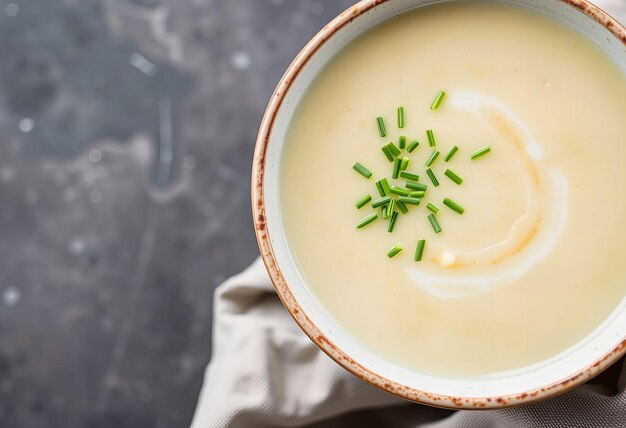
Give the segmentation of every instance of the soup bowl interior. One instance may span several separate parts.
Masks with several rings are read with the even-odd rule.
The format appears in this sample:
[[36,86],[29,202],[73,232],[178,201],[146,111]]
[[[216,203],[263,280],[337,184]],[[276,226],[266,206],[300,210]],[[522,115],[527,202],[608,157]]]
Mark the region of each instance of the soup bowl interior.
[[[567,390],[593,377],[618,359],[626,350],[626,297],[605,322],[573,347],[543,362],[513,371],[466,379],[449,379],[416,372],[394,364],[365,349],[335,322],[308,287],[290,250],[282,219],[280,199],[280,170],[283,147],[289,124],[300,99],[319,72],[343,47],[374,26],[405,11],[443,2],[439,0],[365,0],[352,7],[334,20],[312,39],[294,61],[279,84],[269,104],[259,132],[254,160],[252,180],[252,200],[256,235],[264,262],[281,300],[305,333],[326,353],[349,371],[371,383],[407,399],[441,407],[488,408],[516,405],[549,397]],[[582,0],[499,0],[532,9],[569,24],[597,44],[626,74],[626,32],[622,26],[594,6]]]

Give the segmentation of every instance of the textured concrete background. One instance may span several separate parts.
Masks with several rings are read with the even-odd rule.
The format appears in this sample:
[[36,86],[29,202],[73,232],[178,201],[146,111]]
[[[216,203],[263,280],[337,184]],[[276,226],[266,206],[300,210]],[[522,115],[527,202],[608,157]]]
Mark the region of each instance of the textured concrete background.
[[[249,172],[255,136],[267,100],[286,66],[311,36],[352,1],[335,0],[0,0],[0,277],[0,428],[188,427],[210,353],[211,301],[213,288],[225,278],[247,266],[257,255],[249,210]],[[625,0],[603,0],[625,12]]]
[[211,0],[0,0],[0,335],[0,427],[78,427],[188,427],[210,354],[211,298],[215,286],[250,263],[257,255],[249,207],[249,172],[254,141],[263,110],[284,69],[309,38],[350,1]]

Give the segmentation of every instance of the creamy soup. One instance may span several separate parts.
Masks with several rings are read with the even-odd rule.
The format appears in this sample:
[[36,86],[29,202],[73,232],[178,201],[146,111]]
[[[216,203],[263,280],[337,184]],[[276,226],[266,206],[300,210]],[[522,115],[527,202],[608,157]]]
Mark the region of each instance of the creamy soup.
[[[626,76],[599,48],[572,29],[548,17],[516,7],[483,3],[458,3],[428,7],[393,18],[360,37],[337,55],[310,86],[292,119],[281,164],[281,203],[287,237],[305,281],[329,314],[358,341],[383,358],[416,371],[441,376],[476,376],[523,368],[564,352],[603,323],[626,295],[626,166]],[[406,171],[417,174],[428,189],[419,206],[410,206],[407,214],[398,213],[393,233],[388,232],[389,221],[369,203],[358,210],[354,203],[364,195],[380,198],[374,183],[385,176],[391,185],[405,186],[406,179],[391,179],[392,165],[379,148],[392,140],[397,146],[401,135],[421,143],[413,152],[401,151],[410,161]],[[430,166],[440,184],[437,188],[425,173],[425,162],[436,148],[442,155]],[[440,209],[436,217],[443,231],[435,233],[428,219],[428,202]],[[355,226],[360,219],[375,211],[379,218],[359,230]],[[368,180],[351,168],[356,160],[374,174]],[[443,204],[447,197],[464,207],[462,216]],[[447,91],[439,108],[433,111],[430,105],[439,90]],[[469,155],[487,144],[492,151],[473,161]],[[396,107],[404,106],[405,128],[398,129]],[[415,261],[416,244],[421,238],[426,241],[421,261]],[[375,118],[383,116],[387,135],[381,139]],[[460,186],[443,174],[448,168],[464,180]],[[453,144],[460,148],[448,163],[443,157]],[[432,128],[437,146],[430,148],[425,130]],[[398,243],[404,249],[390,259],[386,253]]]

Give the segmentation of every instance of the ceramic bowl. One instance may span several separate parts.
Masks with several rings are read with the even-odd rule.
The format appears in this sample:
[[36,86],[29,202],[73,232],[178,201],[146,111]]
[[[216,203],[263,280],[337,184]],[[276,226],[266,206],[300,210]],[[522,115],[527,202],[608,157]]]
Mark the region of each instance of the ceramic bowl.
[[[302,329],[320,349],[353,374],[387,391],[413,401],[440,407],[482,409],[518,405],[550,397],[568,390],[590,379],[612,364],[626,352],[626,298],[605,322],[578,344],[547,361],[501,376],[485,377],[475,380],[441,378],[415,372],[389,362],[367,350],[339,328],[325,312],[303,279],[290,252],[282,222],[279,200],[279,172],[284,141],[289,122],[302,95],[315,77],[330,59],[348,43],[372,27],[400,13],[447,0],[364,0],[345,11],[322,29],[302,50],[287,70],[272,96],[260,127],[254,156],[252,178],[252,204],[256,236],[265,265],[278,294],[287,309]],[[526,7],[554,17],[576,28],[603,49],[626,72],[626,29],[603,11],[585,0],[497,0]]]

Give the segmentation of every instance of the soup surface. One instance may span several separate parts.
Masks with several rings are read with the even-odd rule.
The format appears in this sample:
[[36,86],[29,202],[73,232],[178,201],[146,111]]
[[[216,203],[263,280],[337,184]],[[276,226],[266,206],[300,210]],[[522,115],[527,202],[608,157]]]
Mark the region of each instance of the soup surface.
[[[517,369],[538,363],[565,351],[602,324],[626,295],[626,193],[626,76],[599,48],[567,26],[545,16],[512,6],[470,2],[432,6],[395,17],[365,34],[340,52],[310,86],[292,119],[281,164],[281,204],[289,244],[308,286],[338,324],[373,352],[393,362],[419,372],[441,376],[470,377]],[[369,204],[358,210],[353,203],[366,194],[379,198],[374,182],[383,177],[403,188],[405,180],[390,179],[392,166],[379,147],[402,136],[421,142],[414,152],[401,151],[410,161],[407,171],[418,174],[428,190],[419,206],[409,206],[408,214],[399,214],[393,233],[388,233],[388,221],[381,218],[358,230],[354,224],[375,210]],[[426,160],[434,150],[427,142],[425,130],[432,129],[441,155],[431,167],[441,185],[435,188],[424,173]],[[435,234],[428,220],[427,202],[437,206],[442,232]],[[351,169],[356,160],[374,173],[368,180]],[[449,197],[466,209],[462,216],[442,204]],[[431,111],[431,102],[440,89],[447,93],[439,109]],[[422,261],[413,261],[417,240],[426,239]],[[465,180],[459,186],[443,174],[448,167]],[[406,126],[398,130],[396,108],[404,106]],[[470,154],[486,144],[492,152],[470,161]],[[376,117],[385,118],[387,137],[380,138]],[[449,163],[442,158],[453,144],[460,148]],[[391,259],[386,252],[399,243],[404,250]]]

